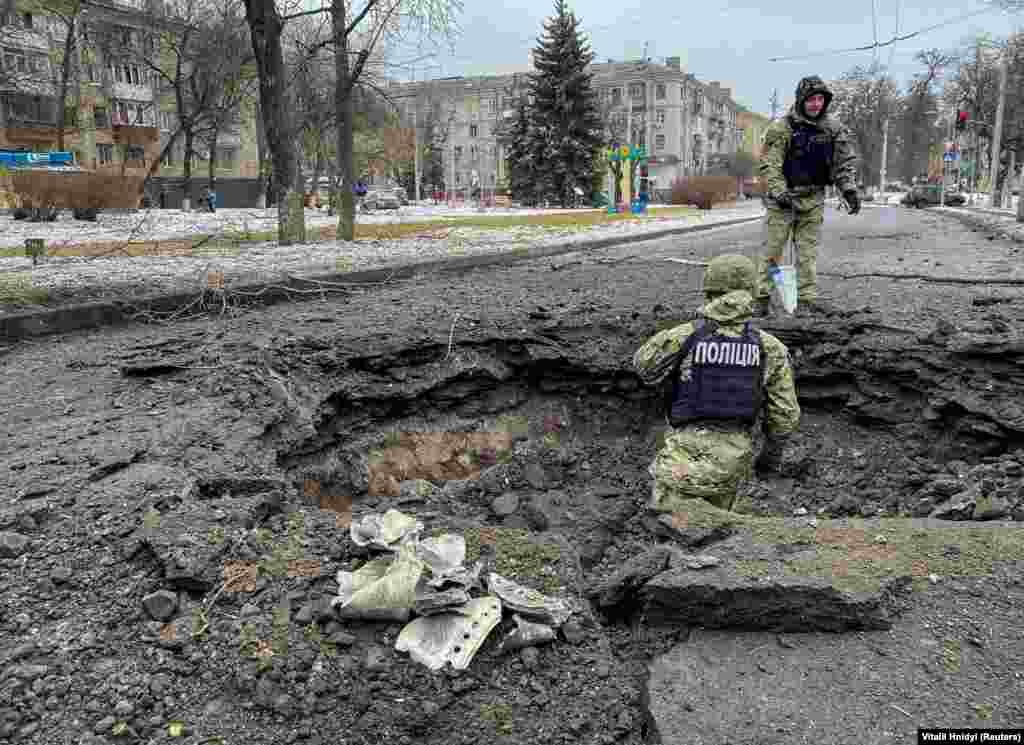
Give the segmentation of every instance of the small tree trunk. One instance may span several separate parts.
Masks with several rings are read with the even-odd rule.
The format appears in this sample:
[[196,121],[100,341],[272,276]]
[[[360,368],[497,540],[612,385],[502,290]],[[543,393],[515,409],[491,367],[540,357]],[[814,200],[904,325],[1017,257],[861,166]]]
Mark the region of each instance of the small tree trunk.
[[64,43],[63,58],[58,91],[57,134],[57,151],[63,151],[65,146],[65,112],[68,95],[69,83],[72,67],[72,57],[75,47],[76,18],[72,17],[67,26]]
[[191,121],[185,129],[185,140],[183,170],[183,196],[182,209],[187,212],[191,209],[192,202],[191,197],[192,164],[194,135],[191,130]]
[[324,165],[323,150],[322,145],[318,140],[316,147],[315,157],[312,181],[311,190],[314,200],[318,200],[319,188],[319,183]]
[[258,177],[260,180],[260,193],[258,207],[265,208],[269,202],[269,196],[268,192],[269,184],[269,171],[267,159],[267,149],[264,126],[262,118],[262,110],[258,101],[255,106],[256,120],[256,138],[258,162]]
[[218,129],[214,129],[210,142],[210,154],[208,166],[208,187],[211,191],[215,191],[216,171],[216,157],[217,145],[219,137]]
[[296,133],[287,90],[281,38],[283,23],[274,4],[260,0],[245,0],[246,11],[260,82],[260,97],[267,144],[270,151],[278,189],[278,239],[280,246],[305,242],[306,236]]
[[354,240],[355,224],[355,206],[352,188],[354,181],[353,124],[354,110],[348,53],[348,40],[344,32],[346,21],[346,3],[341,0],[335,0],[331,8],[332,28],[335,35],[335,51],[336,81],[335,96],[338,124],[338,157],[340,180],[337,200],[339,221],[337,239],[349,241]]

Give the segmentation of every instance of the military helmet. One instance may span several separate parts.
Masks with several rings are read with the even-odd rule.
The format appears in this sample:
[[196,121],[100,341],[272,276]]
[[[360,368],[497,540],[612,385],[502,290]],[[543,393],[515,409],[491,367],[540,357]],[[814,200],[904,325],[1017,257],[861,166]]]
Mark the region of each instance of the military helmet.
[[753,293],[756,281],[756,271],[753,262],[745,256],[733,254],[727,254],[715,258],[710,261],[705,271],[703,281],[703,287],[705,294],[719,294],[737,290],[743,290]]

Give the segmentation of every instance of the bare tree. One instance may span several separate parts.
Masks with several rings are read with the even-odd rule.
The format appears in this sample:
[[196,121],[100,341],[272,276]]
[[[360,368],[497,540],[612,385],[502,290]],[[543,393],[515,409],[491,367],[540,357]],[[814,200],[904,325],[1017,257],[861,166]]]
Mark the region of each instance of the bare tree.
[[417,34],[422,38],[453,34],[455,30],[453,15],[462,9],[460,0],[333,0],[330,11],[335,60],[335,99],[338,115],[338,150],[340,180],[338,237],[346,241],[354,238],[355,216],[352,188],[355,178],[353,153],[354,93],[358,83],[380,91],[379,81],[373,81],[373,66],[367,66],[379,44],[386,41],[395,43],[407,38],[408,34]]
[[878,178],[884,132],[884,124],[887,112],[891,110],[898,94],[898,86],[885,72],[883,67],[877,62],[868,67],[856,66],[831,84],[835,96],[830,109],[847,127],[852,132],[860,159],[859,182],[867,184],[874,183]]
[[938,103],[937,86],[942,80],[944,72],[954,61],[953,56],[936,48],[917,52],[915,59],[924,69],[914,76],[902,100],[898,145],[901,155],[901,172],[905,183],[909,183],[918,175],[927,169],[929,148],[943,136],[936,124],[938,116]]
[[65,150],[66,114],[71,86],[78,80],[78,38],[80,31],[80,20],[83,14],[83,0],[32,0],[24,6],[34,14],[51,16],[58,21],[61,35],[61,47],[53,70],[54,86],[56,90],[56,106],[57,150]]
[[221,134],[237,131],[241,109],[255,99],[258,85],[258,77],[248,32],[241,18],[241,6],[236,2],[224,4],[221,17],[216,20],[216,24],[209,32],[209,41],[216,45],[223,56],[221,64],[203,67],[196,72],[197,83],[195,87],[207,103],[200,115],[198,131],[208,150],[208,171],[209,189],[214,190],[218,148]]
[[298,132],[288,90],[282,43],[284,20],[273,0],[245,0],[246,14],[259,76],[260,104],[266,142],[270,153],[275,181],[279,223],[278,232],[281,246],[305,241],[306,235],[303,206],[302,177],[299,162]]

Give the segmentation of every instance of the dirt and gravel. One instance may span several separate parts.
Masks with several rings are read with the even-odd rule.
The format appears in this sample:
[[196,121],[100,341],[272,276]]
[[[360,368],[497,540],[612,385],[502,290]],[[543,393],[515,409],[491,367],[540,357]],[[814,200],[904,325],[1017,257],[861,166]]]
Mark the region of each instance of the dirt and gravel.
[[[1024,518],[1023,293],[1018,248],[934,213],[877,209],[855,218],[829,211],[820,265],[825,293],[849,312],[842,316],[766,322],[791,347],[805,418],[782,477],[744,485],[743,515],[725,527],[697,517],[658,527],[640,509],[651,488],[646,470],[662,429],[657,393],[640,387],[628,364],[632,351],[656,329],[687,317],[699,298],[699,262],[718,253],[757,250],[759,228],[737,228],[404,283],[259,310],[242,310],[171,324],[111,329],[18,343],[3,354],[0,494],[0,737],[19,743],[475,743],[906,742],[918,726],[1022,726],[1024,644],[1021,522]],[[418,517],[427,533],[458,532],[485,567],[565,601],[575,612],[550,643],[502,654],[499,644],[514,623],[508,612],[466,671],[431,671],[394,648],[402,623],[347,621],[331,608],[340,570],[353,571],[376,554],[350,540],[349,522],[393,507]],[[496,432],[494,446],[476,445],[403,449],[407,432]],[[753,624],[751,608],[770,600],[785,633]],[[734,615],[689,601],[690,591],[731,600]],[[843,616],[846,631],[827,633],[822,608]],[[793,599],[818,623],[801,631]]]

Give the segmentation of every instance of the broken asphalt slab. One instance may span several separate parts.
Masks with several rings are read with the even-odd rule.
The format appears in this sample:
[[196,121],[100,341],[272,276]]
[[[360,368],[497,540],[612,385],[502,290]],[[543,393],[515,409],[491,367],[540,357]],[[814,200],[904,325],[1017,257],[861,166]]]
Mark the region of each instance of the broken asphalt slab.
[[[996,563],[1024,560],[1024,529],[993,523],[967,526],[936,520],[897,518],[865,520],[817,520],[813,518],[764,518],[725,512],[696,499],[686,509],[657,519],[667,541],[633,558],[587,593],[609,613],[622,606],[639,613],[652,626],[677,624],[710,628],[799,632],[890,629],[904,608],[905,597],[911,588],[947,575],[989,575]],[[706,535],[709,530],[718,538],[694,550],[694,536]]]
[[[617,245],[740,225],[762,219],[762,214],[725,221],[653,231],[633,236],[617,236],[563,245],[539,246],[493,254],[448,258],[383,267],[355,272],[333,273],[302,278],[296,277],[229,288],[223,292],[209,291],[199,299],[209,301],[207,305],[219,310],[222,306],[222,293],[236,304],[267,306],[278,303],[321,296],[318,291],[332,289],[331,284],[354,287],[388,283],[434,272],[457,274],[480,268],[508,266],[519,262],[605,248]],[[15,314],[0,318],[0,339],[10,343],[21,339],[100,327],[129,324],[144,316],[172,315],[197,305],[197,292],[170,294],[137,299],[82,303]]]

